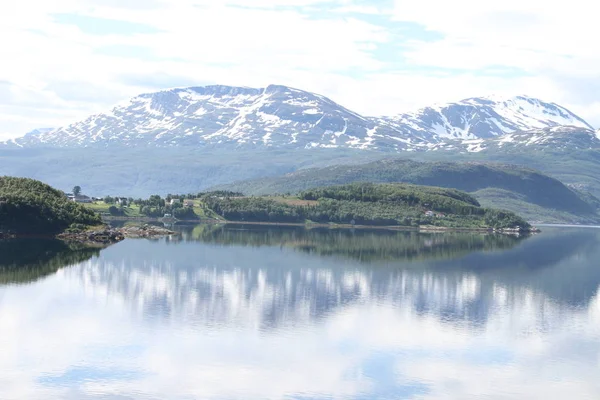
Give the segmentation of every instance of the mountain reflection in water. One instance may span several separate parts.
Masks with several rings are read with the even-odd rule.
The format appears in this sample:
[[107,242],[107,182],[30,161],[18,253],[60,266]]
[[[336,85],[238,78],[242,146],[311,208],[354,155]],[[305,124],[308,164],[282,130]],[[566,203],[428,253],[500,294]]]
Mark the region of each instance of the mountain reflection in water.
[[[181,237],[156,240],[127,240],[102,251],[99,256],[61,270],[29,286],[0,286],[0,318],[0,368],[0,382],[10,394],[0,398],[28,398],[27,393],[64,398],[88,398],[175,398],[361,399],[416,398],[600,398],[599,368],[600,346],[600,266],[600,230],[552,229],[531,238],[473,234],[419,234],[414,232],[333,230],[247,226],[183,226]],[[27,301],[35,291],[36,302]],[[39,337],[36,332],[51,332]]]

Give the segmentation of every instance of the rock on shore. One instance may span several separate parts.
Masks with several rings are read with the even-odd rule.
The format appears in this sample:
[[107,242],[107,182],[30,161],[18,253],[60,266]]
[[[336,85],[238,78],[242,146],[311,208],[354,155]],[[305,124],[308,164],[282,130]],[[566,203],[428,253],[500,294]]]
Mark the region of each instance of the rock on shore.
[[179,233],[162,227],[151,225],[146,224],[141,226],[129,226],[121,228],[118,230],[124,237],[129,238],[152,238],[175,235],[178,235]]
[[107,228],[107,229],[91,231],[63,233],[57,236],[59,239],[71,242],[75,242],[95,244],[110,244],[119,242],[125,239],[123,234],[117,230]]
[[177,235],[178,233],[161,227],[150,225],[144,225],[140,226],[129,226],[115,229],[107,227],[103,229],[89,231],[61,233],[57,238],[66,241],[93,244],[100,244],[107,245],[119,242],[127,238],[156,238],[166,236]]

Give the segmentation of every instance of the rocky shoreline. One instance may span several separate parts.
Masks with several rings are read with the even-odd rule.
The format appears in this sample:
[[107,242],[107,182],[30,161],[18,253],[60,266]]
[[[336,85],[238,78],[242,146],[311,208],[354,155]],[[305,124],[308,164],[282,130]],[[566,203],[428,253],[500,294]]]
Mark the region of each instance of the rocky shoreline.
[[70,242],[107,245],[117,243],[127,238],[157,238],[167,236],[178,235],[179,233],[165,228],[149,225],[142,225],[140,226],[132,226],[120,228],[112,228],[106,227],[102,229],[88,231],[74,232],[67,232],[57,235],[58,239]]
[[541,232],[541,230],[535,227],[527,228],[520,227],[510,228],[453,228],[449,227],[429,226],[420,226],[418,230],[421,232],[471,232],[492,233],[510,235],[516,235],[518,236],[523,235],[536,234]]
[[178,235],[181,233],[174,231],[158,226],[150,225],[146,224],[139,226],[129,226],[117,229],[124,237],[129,238],[155,238],[167,236]]
[[[128,226],[120,228],[111,228],[107,226],[93,230],[61,233],[55,237],[64,241],[92,245],[108,245],[117,243],[127,238],[139,239],[140,238],[153,239],[181,234],[178,232],[154,225],[145,224],[141,225]],[[397,229],[418,231],[423,232],[470,232],[493,233],[511,235],[525,235],[539,233],[540,230],[534,227],[527,229],[521,227],[500,229],[486,228],[453,228],[433,226],[408,227],[390,226],[363,226],[335,225],[336,228],[362,228]],[[263,223],[258,223],[238,222],[242,224],[269,225],[288,225],[314,227],[322,226],[331,228],[332,225],[307,224]],[[11,239],[17,236],[9,233],[0,233],[0,240]],[[230,224],[234,224],[237,222],[225,222]]]

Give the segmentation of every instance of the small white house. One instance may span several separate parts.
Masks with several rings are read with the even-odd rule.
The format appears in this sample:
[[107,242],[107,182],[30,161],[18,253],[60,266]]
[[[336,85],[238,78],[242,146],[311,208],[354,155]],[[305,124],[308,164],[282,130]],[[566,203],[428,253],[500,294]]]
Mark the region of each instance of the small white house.
[[170,205],[172,206],[176,204],[180,204],[180,202],[181,204],[180,199],[176,198],[172,199],[171,198]]
[[184,206],[189,208],[193,208],[194,206],[194,201],[192,200],[184,200]]

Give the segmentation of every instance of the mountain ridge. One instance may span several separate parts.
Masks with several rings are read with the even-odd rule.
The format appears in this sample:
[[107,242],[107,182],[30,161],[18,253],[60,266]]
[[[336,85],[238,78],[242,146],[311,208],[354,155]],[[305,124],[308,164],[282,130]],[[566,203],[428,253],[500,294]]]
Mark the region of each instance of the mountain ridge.
[[44,130],[5,142],[3,146],[30,147],[111,147],[118,146],[185,147],[189,146],[208,149],[269,148],[309,149],[314,148],[343,148],[392,152],[437,150],[457,142],[471,140],[491,140],[510,133],[570,126],[583,130],[593,130],[591,125],[564,107],[526,96],[469,98],[456,102],[422,108],[414,112],[388,117],[363,116],[322,95],[280,85],[270,85],[264,88],[257,88],[212,85],[171,89],[138,95],[106,112],[93,115],[64,127],[51,130]]

